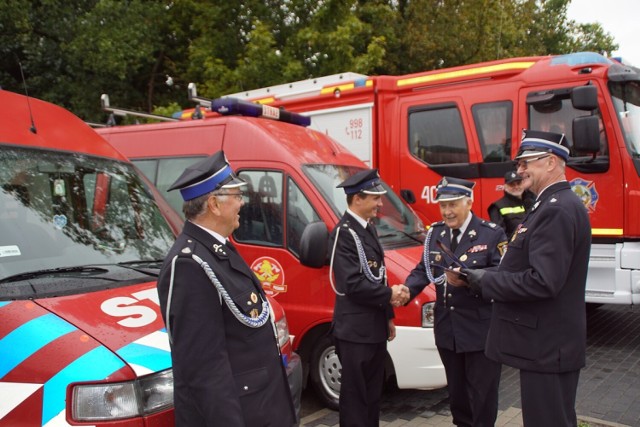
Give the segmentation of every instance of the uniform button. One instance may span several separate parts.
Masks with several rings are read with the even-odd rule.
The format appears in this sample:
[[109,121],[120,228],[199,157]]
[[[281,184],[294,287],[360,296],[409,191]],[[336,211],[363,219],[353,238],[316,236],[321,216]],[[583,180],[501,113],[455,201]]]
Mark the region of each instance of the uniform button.
[[448,296],[448,298],[451,298],[452,296],[453,295],[449,293]]
[[245,391],[249,389],[248,386],[245,386],[243,387]]
[[455,307],[451,306],[450,309],[452,311],[456,310],[455,309]]
[[472,264],[476,264],[477,262],[475,259],[472,263]]

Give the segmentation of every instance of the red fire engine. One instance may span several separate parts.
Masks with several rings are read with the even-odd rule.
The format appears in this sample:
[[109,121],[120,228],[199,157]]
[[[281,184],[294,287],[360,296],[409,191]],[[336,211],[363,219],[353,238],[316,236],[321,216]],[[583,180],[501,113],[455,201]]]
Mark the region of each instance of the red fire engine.
[[576,53],[567,55],[509,59],[401,76],[366,76],[348,73],[228,95],[302,113],[312,118],[311,127],[336,139],[368,164],[379,168],[382,176],[396,192],[408,201],[416,201],[412,206],[425,221],[439,220],[439,214],[434,199],[436,182],[444,175],[470,179],[476,181],[474,211],[486,219],[489,204],[502,196],[503,176],[514,167],[511,160],[517,151],[523,128],[565,133],[572,146],[567,172],[568,181],[589,210],[593,237],[586,296],[588,303],[640,304],[640,182],[640,70],[593,53]]

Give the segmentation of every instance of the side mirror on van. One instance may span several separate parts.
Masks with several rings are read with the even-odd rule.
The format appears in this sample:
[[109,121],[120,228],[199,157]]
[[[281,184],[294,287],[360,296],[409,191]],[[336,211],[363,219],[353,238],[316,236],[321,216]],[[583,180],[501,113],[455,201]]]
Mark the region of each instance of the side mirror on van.
[[596,116],[582,116],[573,119],[573,148],[580,153],[588,153],[593,154],[597,153],[600,149],[599,118]]
[[324,222],[318,221],[307,224],[300,239],[300,252],[299,250],[300,261],[302,265],[313,268],[321,268],[326,265],[327,259],[327,253],[329,237],[329,233]]
[[576,109],[586,111],[592,111],[598,108],[597,94],[597,90],[595,86],[591,85],[581,86],[573,88],[571,94],[571,98],[572,106]]

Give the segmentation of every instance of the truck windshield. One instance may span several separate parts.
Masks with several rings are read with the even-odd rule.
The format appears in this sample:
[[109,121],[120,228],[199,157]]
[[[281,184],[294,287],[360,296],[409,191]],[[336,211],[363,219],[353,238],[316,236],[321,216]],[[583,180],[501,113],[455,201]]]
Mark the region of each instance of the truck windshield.
[[[381,243],[387,248],[391,248],[422,243],[424,227],[421,221],[416,215],[384,182],[383,184],[388,193],[382,196],[382,207],[374,221]],[[325,164],[321,165],[316,164],[303,166],[303,170],[331,207],[337,217],[341,217],[347,209],[347,202],[343,189],[335,187],[350,176],[362,170],[362,168]]]
[[[51,270],[51,278],[59,271],[77,271],[79,276],[84,271],[100,272],[109,270],[97,268],[87,270],[84,266],[109,265],[149,261],[163,258],[175,238],[151,195],[129,164],[78,154],[22,148],[4,145],[0,149],[0,288],[18,286],[17,281],[43,277],[42,273]],[[86,280],[68,286],[81,286]],[[113,278],[109,286],[119,284]],[[67,292],[72,292],[72,288],[65,288]]]
[[609,88],[612,100],[628,152],[634,158],[640,158],[640,82],[634,81],[629,82],[609,82]]

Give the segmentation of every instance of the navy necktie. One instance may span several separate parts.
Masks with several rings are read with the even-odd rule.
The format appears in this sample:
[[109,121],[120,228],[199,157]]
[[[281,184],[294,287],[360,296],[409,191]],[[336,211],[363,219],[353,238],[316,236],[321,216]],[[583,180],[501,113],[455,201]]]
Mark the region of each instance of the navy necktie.
[[458,245],[458,237],[460,234],[460,229],[452,229],[452,236],[451,243],[450,247],[451,251],[455,251]]

